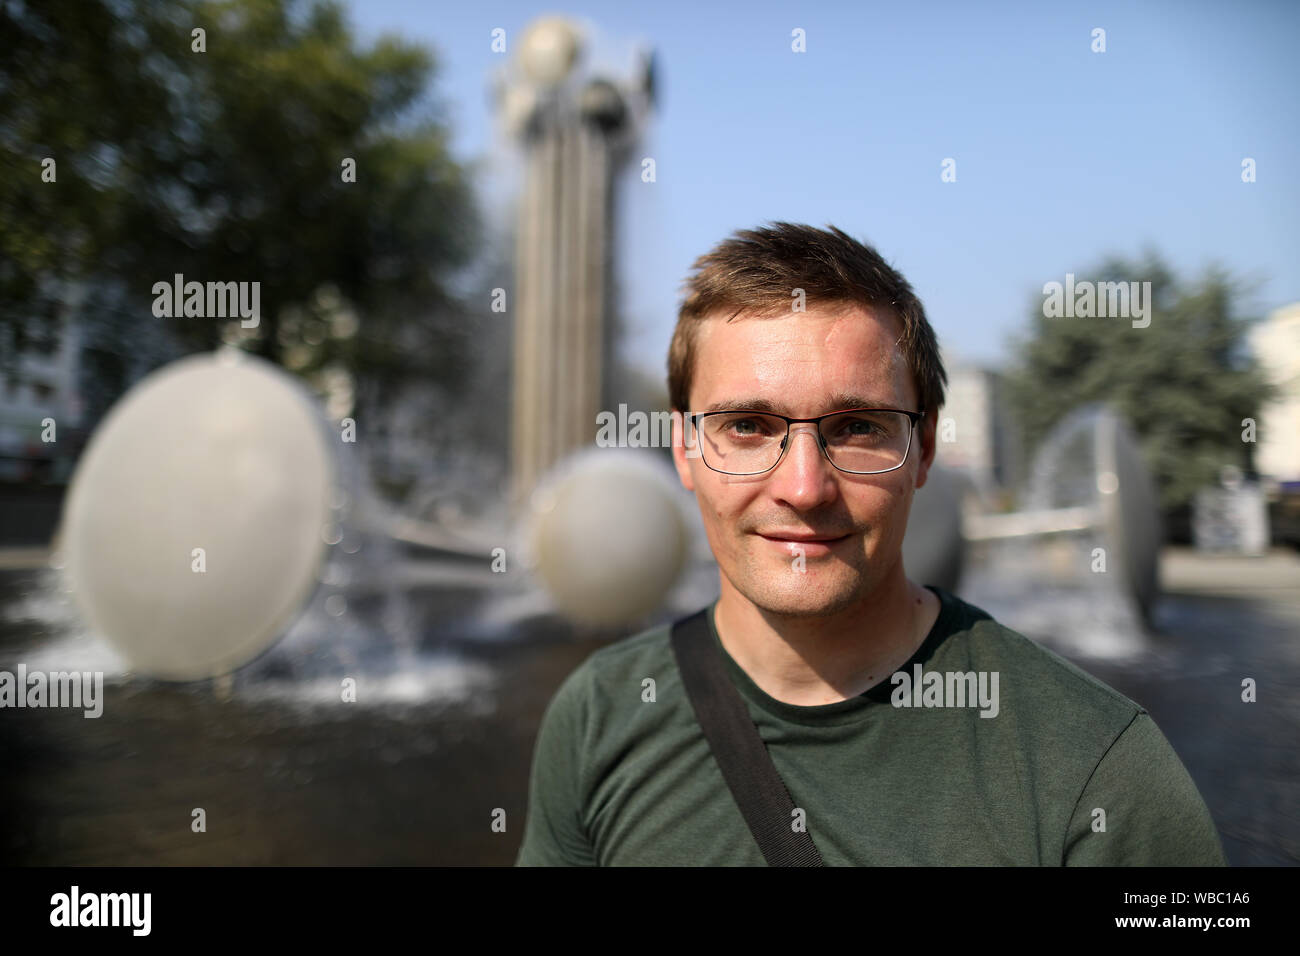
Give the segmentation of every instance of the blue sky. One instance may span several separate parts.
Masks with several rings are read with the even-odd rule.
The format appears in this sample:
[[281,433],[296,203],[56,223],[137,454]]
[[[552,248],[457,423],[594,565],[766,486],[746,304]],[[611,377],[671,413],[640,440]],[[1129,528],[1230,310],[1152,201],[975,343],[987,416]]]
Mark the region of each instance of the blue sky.
[[[557,8],[530,2],[419,3],[408,0],[358,0],[350,6],[353,24],[365,40],[387,31],[434,47],[443,66],[434,91],[447,106],[457,158],[480,163],[479,191],[494,216],[506,215],[517,184],[507,142],[498,131],[488,93],[489,79],[538,15],[562,11],[593,30],[592,57],[628,71],[631,42],[653,46],[659,63],[660,104],[638,153],[656,158],[657,183],[641,183],[639,166],[627,167],[618,184],[621,214],[618,278],[630,332],[624,350],[647,370],[661,374],[683,279],[693,259],[733,230],[779,219],[837,226],[871,243],[914,284],[946,349],[966,360],[995,365],[1009,356],[1008,336],[1023,329],[1045,282],[1083,271],[1110,252],[1131,256],[1154,247],[1184,276],[1217,262],[1258,285],[1243,306],[1255,315],[1300,299],[1300,56],[1300,3],[761,3],[573,3]],[[491,52],[491,30],[507,30],[508,54]],[[957,182],[941,183],[941,162],[956,159]],[[1240,181],[1245,156],[1257,161],[1257,182]],[[791,52],[791,30],[805,30],[807,52]],[[1092,53],[1092,29],[1106,30],[1106,53]]]

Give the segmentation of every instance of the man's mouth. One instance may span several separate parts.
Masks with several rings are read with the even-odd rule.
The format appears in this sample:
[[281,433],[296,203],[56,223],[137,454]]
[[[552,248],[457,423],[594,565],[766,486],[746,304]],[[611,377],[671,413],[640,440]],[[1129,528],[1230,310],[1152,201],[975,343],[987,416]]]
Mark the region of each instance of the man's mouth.
[[758,536],[770,542],[794,557],[800,555],[811,557],[830,553],[833,548],[851,538],[852,534],[826,534],[814,532],[793,530],[775,530],[767,532],[759,532]]

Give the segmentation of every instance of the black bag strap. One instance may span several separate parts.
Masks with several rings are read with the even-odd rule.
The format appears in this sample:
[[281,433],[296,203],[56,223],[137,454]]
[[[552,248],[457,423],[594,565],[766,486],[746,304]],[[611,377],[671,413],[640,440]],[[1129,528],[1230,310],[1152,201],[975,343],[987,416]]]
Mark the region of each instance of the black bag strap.
[[772,866],[825,866],[809,832],[792,830],[794,804],[748,712],[745,703],[730,680],[709,628],[706,609],[672,624],[671,642],[688,696],[717,763],[766,861]]

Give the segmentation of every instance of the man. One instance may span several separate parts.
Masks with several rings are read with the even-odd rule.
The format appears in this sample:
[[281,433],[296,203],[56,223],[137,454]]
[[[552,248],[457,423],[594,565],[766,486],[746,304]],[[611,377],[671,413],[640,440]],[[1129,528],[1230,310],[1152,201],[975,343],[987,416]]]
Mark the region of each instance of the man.
[[[733,236],[696,262],[670,350],[669,382],[676,422],[673,455],[682,483],[695,493],[720,576],[721,596],[708,610],[709,635],[825,865],[1223,865],[1224,855],[1206,804],[1168,742],[1142,707],[939,587],[920,587],[907,579],[900,552],[914,492],[928,480],[946,379],[933,332],[910,285],[872,250],[838,230],[780,223]],[[598,650],[570,675],[547,708],[536,745],[520,865],[763,865],[765,861],[698,723],[664,626]]]

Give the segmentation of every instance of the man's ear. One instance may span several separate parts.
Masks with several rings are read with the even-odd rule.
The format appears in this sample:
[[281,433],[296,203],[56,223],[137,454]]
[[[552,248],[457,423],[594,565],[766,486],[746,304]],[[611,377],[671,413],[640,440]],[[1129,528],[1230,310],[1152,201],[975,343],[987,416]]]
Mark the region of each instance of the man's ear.
[[682,485],[688,490],[694,492],[693,476],[688,458],[688,449],[695,449],[698,438],[693,433],[687,438],[686,431],[690,426],[686,420],[683,413],[674,409],[671,414],[672,422],[672,454],[675,467]]
[[929,413],[918,423],[917,434],[913,437],[921,443],[918,469],[915,486],[918,490],[923,487],[928,479],[928,475],[936,454],[936,435],[938,415],[938,410]]

